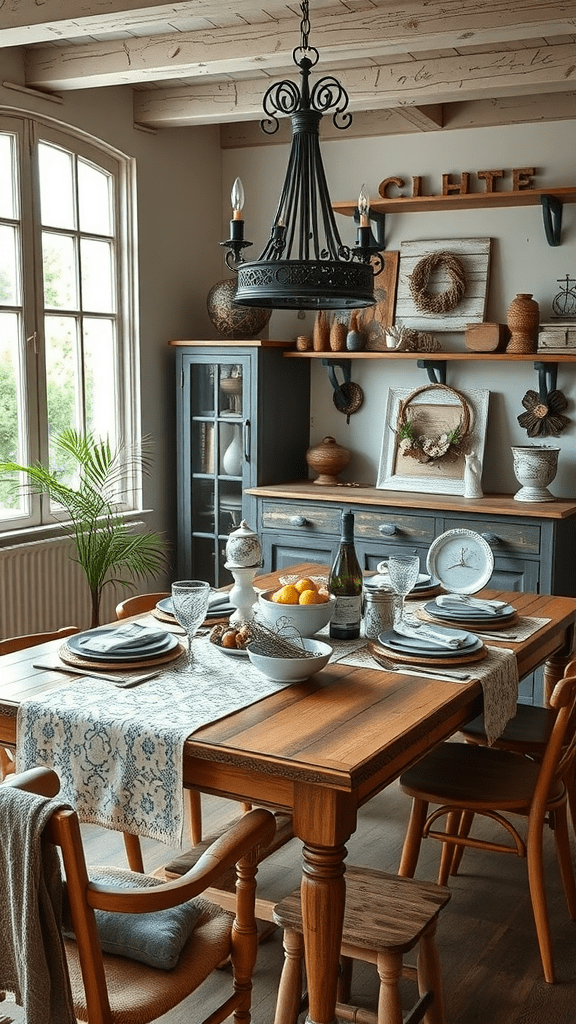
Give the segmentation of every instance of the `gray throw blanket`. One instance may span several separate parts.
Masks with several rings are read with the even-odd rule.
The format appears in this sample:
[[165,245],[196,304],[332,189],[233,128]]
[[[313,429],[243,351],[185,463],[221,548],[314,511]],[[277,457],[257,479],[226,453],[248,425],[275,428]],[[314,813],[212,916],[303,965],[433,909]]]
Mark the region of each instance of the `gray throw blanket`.
[[0,818],[2,825],[0,853],[0,990],[14,993],[17,1003],[25,1008],[27,1024],[76,1024],[61,932],[62,906],[62,880],[58,853],[51,844],[41,844],[42,831],[55,810],[67,805],[5,785],[0,787]]

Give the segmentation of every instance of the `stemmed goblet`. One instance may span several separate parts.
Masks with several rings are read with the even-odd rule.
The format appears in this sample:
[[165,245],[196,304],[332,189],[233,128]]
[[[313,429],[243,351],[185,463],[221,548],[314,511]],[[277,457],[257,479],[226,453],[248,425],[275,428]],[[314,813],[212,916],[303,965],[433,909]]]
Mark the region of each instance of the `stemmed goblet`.
[[193,667],[193,637],[200,624],[204,621],[207,612],[211,587],[208,582],[197,580],[175,581],[171,587],[174,615],[186,631],[188,639],[188,653],[187,668],[190,672]]
[[420,560],[418,555],[391,555],[388,560],[388,570],[390,582],[394,591],[400,598],[400,607],[398,613],[395,617],[395,624],[401,625],[406,622],[405,609],[405,597],[413,588],[417,582],[420,570]]

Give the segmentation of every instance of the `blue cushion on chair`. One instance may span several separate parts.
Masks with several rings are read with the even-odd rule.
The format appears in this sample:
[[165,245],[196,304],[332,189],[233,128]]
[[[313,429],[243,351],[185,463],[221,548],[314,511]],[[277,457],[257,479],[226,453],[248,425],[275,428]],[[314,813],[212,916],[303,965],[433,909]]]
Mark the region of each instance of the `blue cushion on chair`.
[[[134,914],[95,910],[96,923],[103,951],[127,957],[160,969],[169,970],[176,966],[181,952],[202,911],[201,904],[194,899],[176,907],[148,913]],[[160,879],[127,870],[106,867],[90,870],[90,882],[128,888],[147,888],[163,884]],[[64,928],[64,934],[74,939],[74,933]]]

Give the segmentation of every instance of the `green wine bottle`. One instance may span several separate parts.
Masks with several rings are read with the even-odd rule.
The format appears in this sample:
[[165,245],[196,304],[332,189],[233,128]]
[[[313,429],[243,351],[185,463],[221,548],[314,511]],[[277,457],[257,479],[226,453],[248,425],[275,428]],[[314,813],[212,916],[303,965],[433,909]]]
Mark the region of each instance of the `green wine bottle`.
[[354,513],[343,511],[341,541],[329,575],[328,591],[336,597],[334,614],[330,622],[329,631],[331,638],[347,640],[359,637],[362,608],[363,578],[354,543]]

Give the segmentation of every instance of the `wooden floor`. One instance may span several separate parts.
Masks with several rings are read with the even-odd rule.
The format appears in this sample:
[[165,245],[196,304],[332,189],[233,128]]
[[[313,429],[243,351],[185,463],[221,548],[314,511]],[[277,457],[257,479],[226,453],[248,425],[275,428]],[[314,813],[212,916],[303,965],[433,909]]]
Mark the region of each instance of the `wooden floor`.
[[[558,980],[553,986],[543,982],[526,881],[526,863],[517,857],[466,850],[460,875],[451,880],[452,899],[441,915],[438,937],[445,989],[446,1024],[572,1024],[576,1019],[576,924],[569,920],[556,866],[552,834],[546,834],[549,904]],[[361,810],[358,830],[349,842],[348,862],[396,871],[406,824],[409,802],[395,784]],[[273,1024],[275,997],[282,960],[281,936],[277,930],[261,943],[254,981],[253,1024]],[[259,890],[274,900],[292,888],[299,880],[300,853],[298,841],[291,841],[261,870]],[[89,863],[125,863],[121,836],[90,827],[83,828]],[[220,971],[196,996],[160,1019],[161,1024],[195,1024],[209,1012],[212,993],[223,983]],[[355,973],[355,994],[358,1005],[373,1005],[377,991],[375,969],[358,963]],[[435,879],[440,845],[430,839],[424,843],[418,870],[419,878]],[[225,801],[203,797],[203,809],[206,827],[216,826],[234,807]],[[145,869],[153,871],[174,854],[157,844],[145,843]]]

